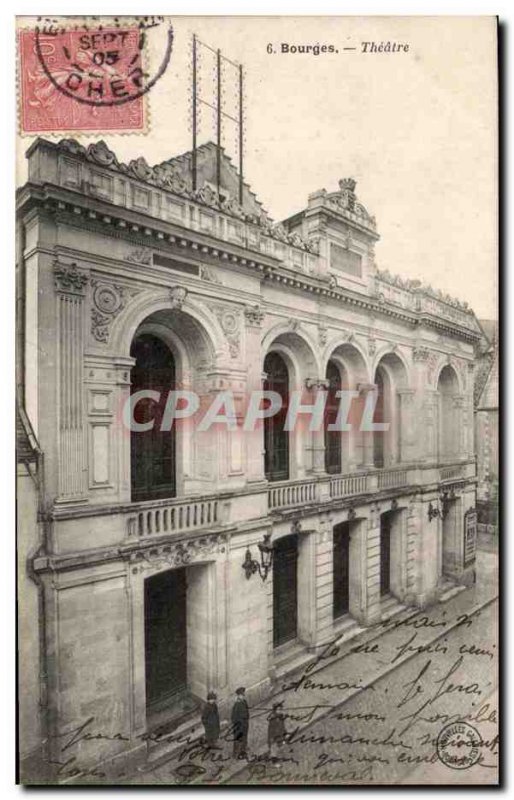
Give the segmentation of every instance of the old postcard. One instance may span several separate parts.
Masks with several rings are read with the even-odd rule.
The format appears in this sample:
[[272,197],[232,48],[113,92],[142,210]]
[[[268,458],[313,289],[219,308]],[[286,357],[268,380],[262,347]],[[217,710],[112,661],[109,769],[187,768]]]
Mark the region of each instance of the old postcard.
[[142,16],[17,17],[17,327],[18,779],[25,785],[363,785],[495,785],[499,781],[498,518],[498,165],[497,20],[493,17],[170,17]]

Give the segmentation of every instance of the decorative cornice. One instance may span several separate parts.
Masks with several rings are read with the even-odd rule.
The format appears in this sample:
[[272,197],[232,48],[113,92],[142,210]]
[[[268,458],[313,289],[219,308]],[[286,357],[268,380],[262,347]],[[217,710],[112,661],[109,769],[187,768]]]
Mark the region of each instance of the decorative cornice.
[[[367,310],[381,316],[396,319],[411,326],[425,325],[451,336],[458,336],[467,341],[476,341],[480,336],[475,330],[416,310],[403,309],[396,305],[385,301],[381,303],[373,296],[360,295],[336,286],[328,286],[326,280],[288,269],[271,257],[262,254],[252,253],[253,258],[226,250],[227,244],[216,239],[216,245],[198,245],[194,238],[196,232],[185,231],[183,236],[163,230],[168,224],[153,219],[154,228],[145,228],[140,224],[130,223],[119,216],[94,211],[87,205],[80,206],[77,202],[60,202],[41,193],[39,187],[31,186],[30,190],[34,199],[41,204],[46,212],[56,213],[65,221],[69,220],[87,230],[103,233],[125,241],[142,240],[155,235],[159,241],[159,247],[164,250],[166,244],[174,248],[191,246],[214,258],[227,258],[242,267],[260,272],[265,280],[275,282],[291,288]],[[113,207],[117,214],[123,213],[123,208]]]
[[142,547],[135,550],[120,550],[120,555],[128,560],[131,573],[135,574],[158,570],[165,567],[174,568],[186,566],[196,561],[205,559],[206,557],[226,552],[228,539],[226,534],[203,536],[174,544],[163,544],[158,546],[148,543],[148,547]]
[[297,233],[289,234],[282,223],[274,224],[264,212],[248,214],[232,196],[222,198],[207,184],[194,191],[176,166],[168,161],[151,167],[142,156],[132,160],[127,164],[119,161],[115,153],[109,149],[103,140],[92,143],[86,147],[73,139],[64,139],[55,144],[41,139],[40,143],[115,172],[192,200],[259,227],[267,235],[308,252],[313,252],[310,242],[303,240]]

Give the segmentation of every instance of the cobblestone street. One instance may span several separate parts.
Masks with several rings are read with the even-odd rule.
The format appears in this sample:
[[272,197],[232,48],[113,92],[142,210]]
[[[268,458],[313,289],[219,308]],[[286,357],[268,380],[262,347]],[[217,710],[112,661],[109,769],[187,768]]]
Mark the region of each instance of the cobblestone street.
[[[183,748],[151,772],[142,772],[125,780],[128,784],[225,783],[235,784],[340,783],[489,783],[497,782],[497,615],[497,554],[480,551],[477,559],[477,585],[424,613],[404,613],[344,645],[329,648],[314,665],[286,678],[272,701],[283,700],[288,736],[278,763],[270,763],[266,743],[267,719],[272,703],[251,710],[248,763],[239,764],[231,758],[230,732],[219,751],[207,751],[196,742]],[[436,739],[445,726],[456,720],[467,720],[479,734],[481,745],[477,762],[466,769],[448,768],[437,756]]]

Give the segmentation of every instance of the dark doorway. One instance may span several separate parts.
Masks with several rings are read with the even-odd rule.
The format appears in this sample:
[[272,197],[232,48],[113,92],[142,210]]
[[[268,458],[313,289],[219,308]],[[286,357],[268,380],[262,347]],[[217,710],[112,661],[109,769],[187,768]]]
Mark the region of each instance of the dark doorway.
[[381,515],[380,530],[380,595],[387,595],[390,591],[391,554],[391,513],[387,512]]
[[274,547],[273,566],[273,645],[277,647],[297,637],[297,566],[298,544],[296,535],[290,535],[277,540]]
[[289,434],[284,429],[288,406],[289,380],[287,367],[282,357],[277,353],[269,353],[266,357],[264,363],[264,371],[267,375],[264,385],[264,390],[277,392],[282,397],[282,407],[275,415],[264,420],[265,470],[265,476],[270,481],[288,480],[289,476]]
[[144,602],[145,622],[146,703],[148,711],[158,711],[173,701],[187,687],[186,591],[186,570],[182,568],[161,573],[145,580],[145,598]]
[[172,354],[164,342],[157,337],[147,334],[136,337],[131,349],[131,356],[137,359],[131,374],[131,395],[143,389],[155,390],[161,394],[158,402],[148,398],[142,398],[137,404],[134,411],[134,419],[136,423],[144,423],[154,421],[153,427],[146,431],[131,431],[131,467],[132,501],[138,501],[174,497],[176,489],[175,468],[175,426],[168,431],[161,431],[161,423],[169,391],[175,388],[175,366]]
[[347,613],[349,609],[349,559],[350,537],[350,527],[349,523],[345,522],[334,527],[333,534],[333,617],[337,618]]
[[340,401],[336,394],[341,390],[342,385],[340,372],[338,367],[333,361],[329,361],[327,367],[326,374],[329,384],[325,409],[325,468],[327,473],[332,474],[340,474],[342,470],[342,443],[341,439],[342,435],[341,431],[332,431],[328,430],[328,426],[336,423]]

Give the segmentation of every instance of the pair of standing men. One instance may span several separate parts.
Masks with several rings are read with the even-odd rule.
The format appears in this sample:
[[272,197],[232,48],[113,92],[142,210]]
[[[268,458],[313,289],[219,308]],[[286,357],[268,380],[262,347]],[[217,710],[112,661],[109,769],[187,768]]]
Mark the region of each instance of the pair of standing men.
[[[241,758],[246,755],[249,726],[249,708],[245,696],[245,687],[239,687],[236,691],[236,699],[233,706],[231,716],[234,748],[233,749],[233,754],[235,758]],[[216,702],[217,698],[215,692],[209,692],[206,703],[202,712],[202,720],[205,731],[205,738],[207,746],[211,747],[215,747],[220,734],[220,727],[218,707]]]

